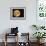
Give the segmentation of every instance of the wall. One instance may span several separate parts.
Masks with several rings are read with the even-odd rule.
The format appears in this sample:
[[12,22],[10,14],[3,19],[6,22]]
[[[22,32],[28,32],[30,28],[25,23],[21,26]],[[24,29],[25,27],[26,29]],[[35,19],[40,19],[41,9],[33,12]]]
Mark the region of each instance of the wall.
[[[32,31],[31,26],[32,24],[36,24],[36,0],[1,0],[0,3],[0,34],[3,34],[5,32],[10,32],[10,30],[6,30],[12,27],[17,27],[15,26],[19,27],[19,31],[22,32],[29,32],[31,37],[32,35]],[[26,20],[10,20],[10,8],[13,7],[26,7]]]

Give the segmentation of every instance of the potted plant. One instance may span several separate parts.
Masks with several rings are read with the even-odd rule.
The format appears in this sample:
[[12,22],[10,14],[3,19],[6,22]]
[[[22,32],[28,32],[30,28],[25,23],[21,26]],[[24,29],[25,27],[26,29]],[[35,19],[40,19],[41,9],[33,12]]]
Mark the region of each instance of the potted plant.
[[42,38],[46,38],[43,36],[46,36],[46,33],[44,32],[36,32],[33,34],[37,39],[38,43],[40,43],[40,41]]
[[31,26],[37,30],[41,29],[45,29],[45,26],[41,26],[33,25]]
[[32,25],[32,27],[36,29],[37,30],[38,30],[38,26],[36,25]]
[[40,29],[45,29],[45,26],[41,26]]

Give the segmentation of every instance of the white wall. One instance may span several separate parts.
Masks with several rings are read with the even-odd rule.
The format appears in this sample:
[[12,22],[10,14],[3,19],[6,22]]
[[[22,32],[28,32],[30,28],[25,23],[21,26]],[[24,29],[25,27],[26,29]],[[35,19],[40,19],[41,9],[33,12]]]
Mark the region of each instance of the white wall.
[[[36,24],[36,0],[1,0],[0,3],[0,34],[4,33],[6,30],[7,29],[13,27],[17,27],[15,26],[19,27],[19,31],[22,32],[29,32],[31,36],[32,34],[32,30],[30,26],[33,24]],[[26,20],[10,20],[10,8],[13,7],[26,7]],[[7,30],[7,32],[8,32],[8,31]]]

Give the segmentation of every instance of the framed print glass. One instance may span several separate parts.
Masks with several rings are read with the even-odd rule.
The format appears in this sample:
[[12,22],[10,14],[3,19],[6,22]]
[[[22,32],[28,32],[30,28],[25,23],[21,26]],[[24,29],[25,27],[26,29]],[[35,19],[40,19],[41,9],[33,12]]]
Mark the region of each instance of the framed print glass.
[[46,19],[46,0],[37,0],[37,16],[36,14],[37,18],[37,24],[40,25],[45,25]]
[[37,12],[39,17],[44,17],[42,18],[46,17],[46,0],[37,0]]
[[26,19],[26,8],[24,7],[11,7],[10,12],[10,19],[13,20],[19,19],[18,20]]

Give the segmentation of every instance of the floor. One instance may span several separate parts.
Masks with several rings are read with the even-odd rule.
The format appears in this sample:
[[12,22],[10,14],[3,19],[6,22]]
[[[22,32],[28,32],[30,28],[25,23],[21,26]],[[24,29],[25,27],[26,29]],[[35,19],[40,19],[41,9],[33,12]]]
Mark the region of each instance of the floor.
[[[6,46],[15,46],[15,43],[8,43],[8,45]],[[37,44],[32,42],[33,43],[29,43],[32,45],[29,46],[37,46]],[[4,46],[4,45],[3,41],[2,44],[0,41],[0,46]],[[40,46],[46,46],[46,43],[43,43],[45,44]],[[24,46],[26,45],[22,45],[20,46]]]

